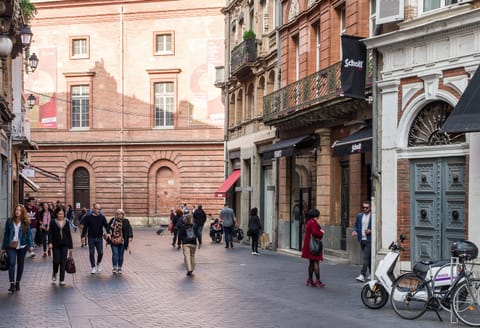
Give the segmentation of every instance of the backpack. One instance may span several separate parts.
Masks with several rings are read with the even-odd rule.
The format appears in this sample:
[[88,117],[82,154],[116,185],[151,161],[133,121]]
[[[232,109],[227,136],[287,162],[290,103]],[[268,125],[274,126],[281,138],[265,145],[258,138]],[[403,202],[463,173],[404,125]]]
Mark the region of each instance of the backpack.
[[112,226],[111,243],[114,245],[121,245],[123,242],[123,234],[122,227],[123,225],[121,220],[114,220]]
[[186,231],[186,237],[185,239],[187,243],[195,242],[196,240],[196,236],[195,232],[193,228],[193,226],[187,226]]

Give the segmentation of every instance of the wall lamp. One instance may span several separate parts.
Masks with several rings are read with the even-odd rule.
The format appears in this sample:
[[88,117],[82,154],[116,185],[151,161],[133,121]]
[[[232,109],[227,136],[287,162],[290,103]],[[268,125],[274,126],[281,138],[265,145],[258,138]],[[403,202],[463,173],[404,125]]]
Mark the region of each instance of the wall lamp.
[[0,49],[1,69],[4,70],[6,66],[6,64],[5,66],[6,58],[11,54],[13,47],[13,43],[11,39],[4,33],[0,34]]
[[24,48],[24,61],[25,71],[27,74],[31,72],[32,74],[38,66],[39,60],[35,53],[30,54],[30,47],[33,35],[33,34],[29,25],[25,25],[20,29],[20,34],[23,50]]
[[29,109],[30,111],[36,103],[36,97],[32,94],[30,94],[27,98],[27,105]]

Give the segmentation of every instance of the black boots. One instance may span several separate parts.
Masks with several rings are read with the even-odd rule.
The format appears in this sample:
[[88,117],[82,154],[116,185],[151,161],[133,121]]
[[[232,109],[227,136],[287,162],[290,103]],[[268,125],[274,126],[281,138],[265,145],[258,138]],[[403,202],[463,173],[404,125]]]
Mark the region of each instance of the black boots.
[[11,294],[13,294],[15,290],[15,285],[14,283],[10,283],[10,288],[8,289],[8,293]]
[[15,284],[15,289],[16,291],[20,291],[20,286],[18,280]]

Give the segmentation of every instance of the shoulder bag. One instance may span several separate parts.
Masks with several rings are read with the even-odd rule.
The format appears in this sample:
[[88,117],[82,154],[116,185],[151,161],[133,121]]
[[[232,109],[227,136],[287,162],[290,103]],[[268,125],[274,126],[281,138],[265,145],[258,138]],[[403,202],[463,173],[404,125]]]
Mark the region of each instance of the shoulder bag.
[[321,240],[313,236],[313,234],[312,233],[310,240],[309,246],[310,252],[313,256],[317,256],[321,254],[323,250],[323,244]]
[[5,271],[9,269],[9,267],[8,254],[5,252],[0,254],[0,269],[1,271]]

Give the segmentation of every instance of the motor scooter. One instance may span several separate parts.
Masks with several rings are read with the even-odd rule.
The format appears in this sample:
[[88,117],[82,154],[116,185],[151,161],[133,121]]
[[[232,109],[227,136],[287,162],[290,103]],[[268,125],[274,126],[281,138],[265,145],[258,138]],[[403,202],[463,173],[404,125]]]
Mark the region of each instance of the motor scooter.
[[223,230],[223,226],[221,221],[217,218],[216,218],[212,220],[210,226],[210,230],[209,234],[213,242],[218,243],[220,243],[222,239]]
[[[389,247],[389,251],[383,259],[379,262],[374,275],[376,279],[366,282],[363,287],[361,293],[361,298],[364,305],[371,309],[380,309],[386,304],[391,293],[393,284],[399,277],[395,277],[395,267],[401,252],[404,250],[401,245],[406,238],[403,234],[400,237],[400,242],[392,242]],[[452,270],[450,260],[440,260],[433,263],[430,267],[431,272],[425,273],[434,279],[435,292],[440,294],[444,291],[447,291],[452,281],[456,278],[457,270]],[[448,310],[450,304],[442,304],[442,307]]]

